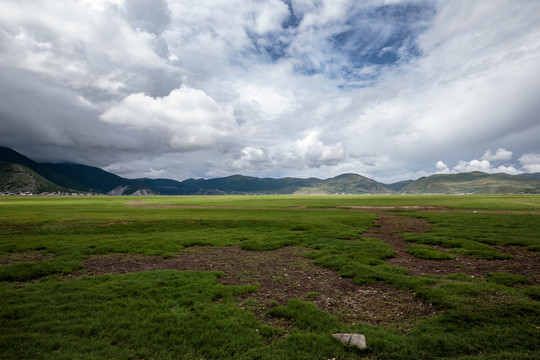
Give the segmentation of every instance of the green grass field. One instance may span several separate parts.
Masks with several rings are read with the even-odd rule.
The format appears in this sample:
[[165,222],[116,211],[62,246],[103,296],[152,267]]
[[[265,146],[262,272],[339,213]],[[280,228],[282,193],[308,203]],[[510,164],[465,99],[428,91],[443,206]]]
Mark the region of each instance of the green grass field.
[[[410,359],[540,359],[540,269],[536,268],[540,254],[540,200],[530,196],[221,196],[197,197],[0,197],[0,359]],[[319,294],[311,291],[280,304],[279,287],[266,300],[275,304],[260,314],[250,297],[262,284],[224,284],[220,281],[226,274],[218,267],[215,271],[159,270],[93,276],[86,273],[85,263],[90,257],[114,253],[147,255],[159,260],[180,257],[190,248],[203,246],[207,248],[237,246],[246,251],[272,252],[285,247],[305,248],[305,257],[317,266],[334,270],[359,288],[383,284],[411,293],[417,300],[436,309],[431,315],[408,319],[407,325],[344,321],[339,315],[342,308],[330,313],[315,304]],[[381,215],[423,219],[432,225],[425,234],[402,230],[408,256],[416,262],[429,261],[444,265],[460,260],[481,265],[488,270],[478,274],[468,268],[450,273],[431,272],[428,266],[424,275],[413,275],[407,268],[391,265],[387,260],[398,256],[395,248],[374,237],[363,237]],[[330,336],[335,332],[365,333],[369,348],[362,350],[345,347]],[[380,310],[391,312],[391,306]]]

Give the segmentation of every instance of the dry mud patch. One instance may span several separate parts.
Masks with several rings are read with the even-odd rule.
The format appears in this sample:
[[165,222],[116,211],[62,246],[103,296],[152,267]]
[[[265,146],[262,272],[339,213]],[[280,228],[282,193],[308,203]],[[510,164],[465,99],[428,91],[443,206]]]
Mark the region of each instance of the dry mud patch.
[[[413,323],[420,318],[434,314],[437,309],[415,297],[414,293],[402,290],[383,284],[357,286],[352,280],[339,277],[338,272],[313,265],[304,255],[307,249],[299,247],[289,247],[267,251],[254,251],[244,250],[237,245],[225,247],[199,247],[187,249],[184,253],[171,258],[163,258],[155,256],[124,254],[93,255],[85,261],[85,269],[79,275],[121,274],[125,273],[163,269],[179,270],[218,271],[225,274],[219,280],[226,285],[259,284],[258,289],[254,292],[246,294],[239,299],[239,305],[255,313],[259,319],[267,323],[278,321],[265,315],[269,309],[277,305],[283,305],[292,298],[297,298],[314,303],[321,309],[350,324],[360,322],[384,326],[391,325],[406,329],[412,327]],[[273,324],[280,326],[284,324]]]
[[[396,215],[390,212],[380,211],[373,211],[379,218],[368,232],[363,234],[364,237],[375,237],[392,247],[396,252],[394,257],[386,261],[390,264],[406,268],[410,275],[444,275],[460,273],[482,278],[488,273],[499,272],[505,272],[525,276],[534,284],[540,284],[540,256],[536,253],[517,247],[491,246],[501,252],[512,255],[513,259],[501,260],[492,260],[480,259],[465,255],[456,255],[455,259],[433,260],[419,259],[406,252],[406,248],[414,243],[407,242],[399,235],[405,232],[422,233],[430,230],[430,225],[425,219]],[[448,253],[448,249],[439,246],[429,245],[434,249]]]
[[38,250],[32,250],[28,251],[6,254],[0,255],[0,266],[8,265],[13,263],[22,262],[33,262],[44,261],[52,258],[52,256],[44,253]]

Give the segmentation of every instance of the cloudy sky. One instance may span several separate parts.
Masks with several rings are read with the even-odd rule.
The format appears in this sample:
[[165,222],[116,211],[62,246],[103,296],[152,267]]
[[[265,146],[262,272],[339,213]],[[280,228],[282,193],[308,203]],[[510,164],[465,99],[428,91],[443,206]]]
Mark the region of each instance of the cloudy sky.
[[208,178],[239,174],[263,177],[329,177],[352,171],[387,183],[431,174],[472,171],[519,173],[540,171],[540,1],[536,0],[350,0],[0,0],[0,143],[39,161],[72,161],[100,167],[124,177]]

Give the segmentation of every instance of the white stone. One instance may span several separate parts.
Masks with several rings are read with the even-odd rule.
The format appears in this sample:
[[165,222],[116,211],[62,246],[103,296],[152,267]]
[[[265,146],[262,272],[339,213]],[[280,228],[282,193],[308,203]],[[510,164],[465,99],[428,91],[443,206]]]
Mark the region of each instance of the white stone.
[[362,334],[337,333],[332,335],[332,336],[345,345],[350,346],[356,347],[360,349],[365,349],[367,346],[365,336]]

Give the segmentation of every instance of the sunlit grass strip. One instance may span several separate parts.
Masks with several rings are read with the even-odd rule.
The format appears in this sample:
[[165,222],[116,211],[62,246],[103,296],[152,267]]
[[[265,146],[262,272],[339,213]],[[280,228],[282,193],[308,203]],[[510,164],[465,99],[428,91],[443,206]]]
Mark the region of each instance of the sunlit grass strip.
[[491,282],[502,285],[509,286],[523,285],[527,285],[531,283],[529,279],[522,275],[518,275],[502,272],[491,273],[487,274],[486,279]]

